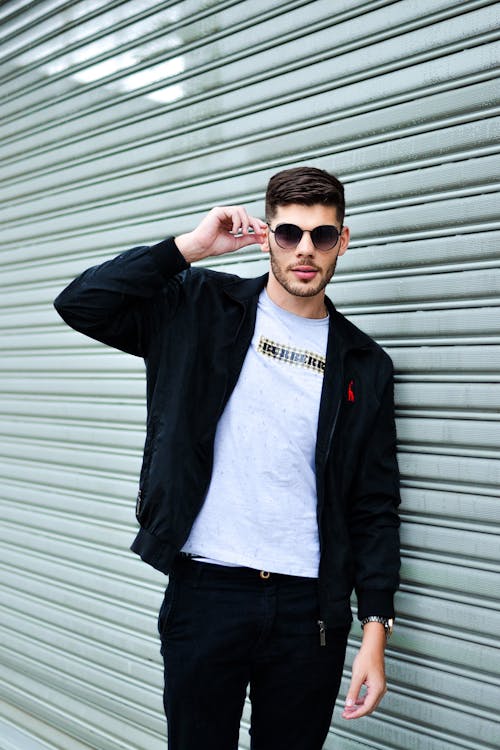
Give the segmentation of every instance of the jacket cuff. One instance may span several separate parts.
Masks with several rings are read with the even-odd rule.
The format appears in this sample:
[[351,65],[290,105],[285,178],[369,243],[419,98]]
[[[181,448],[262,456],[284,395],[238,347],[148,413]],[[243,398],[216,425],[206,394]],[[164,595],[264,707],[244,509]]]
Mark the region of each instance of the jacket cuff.
[[391,590],[357,590],[358,609],[357,614],[359,620],[374,615],[386,618],[395,618],[394,605],[394,592]]
[[155,262],[160,272],[167,279],[187,269],[189,265],[177,247],[173,237],[170,237],[154,245],[149,248]]
[[166,575],[170,573],[172,563],[178,551],[174,546],[165,540],[161,540],[156,536],[146,529],[141,527],[138,532],[130,548],[135,553],[145,562]]

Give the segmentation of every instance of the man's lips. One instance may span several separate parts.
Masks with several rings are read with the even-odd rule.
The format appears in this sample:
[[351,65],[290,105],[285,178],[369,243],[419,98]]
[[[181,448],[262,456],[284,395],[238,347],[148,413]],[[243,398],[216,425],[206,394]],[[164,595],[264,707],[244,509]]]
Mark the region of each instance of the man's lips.
[[319,269],[308,265],[300,265],[298,266],[294,266],[290,269],[298,279],[307,280],[312,278],[318,273]]

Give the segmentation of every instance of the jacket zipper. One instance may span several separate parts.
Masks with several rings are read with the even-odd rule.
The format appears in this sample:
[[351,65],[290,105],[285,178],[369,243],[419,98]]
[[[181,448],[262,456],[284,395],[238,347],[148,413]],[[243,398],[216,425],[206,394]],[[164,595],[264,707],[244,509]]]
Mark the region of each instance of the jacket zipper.
[[139,520],[140,513],[142,508],[142,489],[139,489],[137,494],[136,507],[136,518]]
[[[330,432],[325,455],[327,460],[330,451],[341,405],[342,393],[340,396],[333,422]],[[319,628],[320,646],[322,647],[326,646],[326,621],[321,618],[317,622]],[[319,518],[318,530],[320,549],[320,559],[323,546],[322,532],[321,527],[321,517],[322,507]],[[320,578],[318,578],[319,599],[320,605],[320,618],[322,617],[321,606],[321,585]]]
[[322,620],[318,620],[317,623],[319,628],[320,642],[320,646],[322,647],[326,646],[326,626],[324,621]]
[[338,417],[340,410],[342,396],[341,394],[337,407],[333,423],[330,432],[326,450],[326,456],[327,458],[330,451],[337,422],[338,421]]

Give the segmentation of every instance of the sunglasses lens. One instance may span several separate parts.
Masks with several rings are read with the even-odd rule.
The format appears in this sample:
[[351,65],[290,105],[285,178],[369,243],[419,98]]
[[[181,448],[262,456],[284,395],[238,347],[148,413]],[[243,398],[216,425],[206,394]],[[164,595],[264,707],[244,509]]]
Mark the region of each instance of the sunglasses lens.
[[333,248],[337,244],[339,237],[339,232],[335,226],[327,225],[321,225],[312,230],[311,235],[311,239],[315,247],[320,251],[327,251]]
[[[311,230],[310,235],[312,242],[317,250],[322,251],[329,251],[337,244],[340,234],[338,229],[332,225],[322,225]],[[278,225],[275,230],[273,230],[276,241],[279,246],[284,249],[289,250],[295,249],[300,242],[304,233],[300,227],[294,224],[283,223]]]
[[299,227],[293,224],[281,224],[276,227],[275,234],[275,238],[278,245],[284,249],[293,249],[298,245],[302,237],[303,232]]

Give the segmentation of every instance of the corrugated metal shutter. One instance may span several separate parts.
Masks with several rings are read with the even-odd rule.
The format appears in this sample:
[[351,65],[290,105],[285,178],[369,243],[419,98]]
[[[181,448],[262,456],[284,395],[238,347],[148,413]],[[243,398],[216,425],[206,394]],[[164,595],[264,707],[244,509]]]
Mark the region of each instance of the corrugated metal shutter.
[[[353,242],[330,292],[339,306],[387,348],[395,360],[403,504],[404,569],[397,630],[388,650],[389,694],[374,717],[347,725],[336,715],[327,748],[397,750],[493,749],[498,746],[499,633],[498,586],[499,465],[498,456],[499,350],[498,93],[499,3],[474,0],[457,4],[448,0],[268,2],[135,1],[10,1],[0,7],[1,160],[0,215],[2,230],[0,321],[0,459],[1,493],[0,721],[4,727],[0,748],[59,748],[66,750],[155,750],[163,747],[162,680],[155,621],[164,581],[127,551],[134,533],[133,506],[143,438],[144,390],[142,364],[66,330],[50,306],[54,295],[82,268],[126,248],[190,228],[211,205],[240,201],[261,215],[263,189],[269,176],[282,167],[306,162],[332,169],[346,182]],[[258,249],[212,264],[248,276],[264,269]],[[349,660],[358,644],[359,629],[354,626]],[[245,711],[241,743],[248,748]]]

